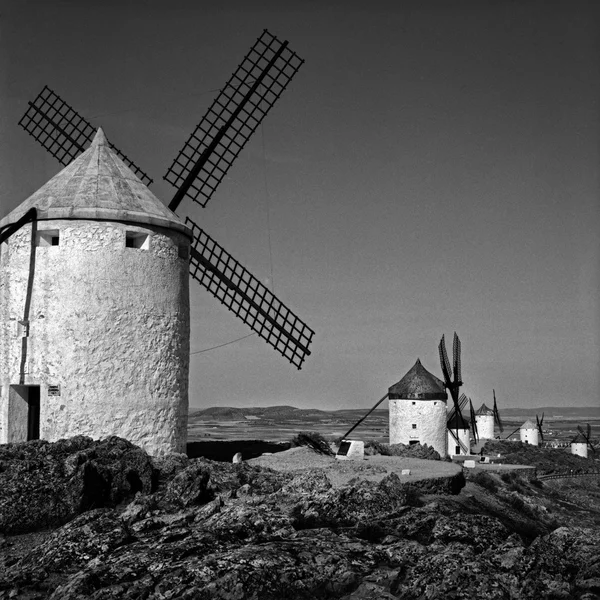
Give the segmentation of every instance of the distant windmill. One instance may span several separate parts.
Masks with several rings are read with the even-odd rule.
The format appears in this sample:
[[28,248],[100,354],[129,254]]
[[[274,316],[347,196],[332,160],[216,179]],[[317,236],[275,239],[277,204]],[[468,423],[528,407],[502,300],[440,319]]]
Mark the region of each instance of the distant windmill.
[[453,431],[449,428],[452,436],[461,449],[465,450],[463,443],[459,443],[459,431],[468,428],[462,416],[459,395],[459,390],[463,383],[461,379],[461,361],[460,357],[461,349],[461,344],[456,332],[454,332],[453,343],[453,369],[450,365],[445,344],[445,338],[443,334],[439,346],[440,363],[444,379],[444,385],[449,391],[454,404],[452,414],[454,418],[452,420]]
[[10,393],[0,396],[0,409],[16,418],[0,436],[0,442],[40,438],[56,439],[77,433],[122,435],[154,452],[184,451],[188,396],[189,344],[189,305],[188,274],[299,370],[309,351],[314,332],[254,276],[188,217],[184,222],[174,213],[185,196],[205,207],[239,153],[304,62],[266,29],[224,86],[163,177],[177,188],[168,209],[149,191],[150,178],[54,92],[46,86],[29,107],[19,124],[66,167],[0,222],[0,240],[8,246],[1,252],[0,286],[12,292],[0,309],[4,323],[20,323],[0,347],[0,361],[8,374]]
[[595,448],[591,440],[591,427],[589,423],[587,425],[586,431],[579,425],[577,426],[578,432],[571,442],[571,453],[586,458],[588,457],[588,448],[595,454]]

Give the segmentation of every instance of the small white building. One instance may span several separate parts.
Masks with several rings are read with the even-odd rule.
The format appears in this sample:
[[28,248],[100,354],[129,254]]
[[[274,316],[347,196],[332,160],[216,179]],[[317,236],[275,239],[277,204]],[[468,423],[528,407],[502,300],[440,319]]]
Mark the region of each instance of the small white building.
[[390,444],[401,443],[407,445],[421,443],[432,447],[444,458],[447,453],[447,395],[443,382],[424,368],[418,358],[416,363],[401,380],[388,389],[389,407],[389,426]]
[[570,445],[571,454],[581,456],[579,457],[588,458],[588,444],[586,439],[579,433],[572,441]]
[[522,424],[520,428],[520,441],[531,445],[538,446],[539,444],[539,432],[537,426],[530,420],[528,420]]
[[475,420],[477,427],[477,432],[479,440],[494,439],[494,429],[495,423],[493,410],[489,408],[483,403],[481,407],[475,412]]
[[191,232],[179,218],[159,201],[112,150],[99,129],[90,147],[18,207],[0,221],[0,229],[15,223],[32,208],[37,209],[37,219],[18,229],[0,247],[0,443],[17,442],[40,438],[51,441],[80,434],[97,439],[112,435],[122,436],[153,454],[185,452],[187,435],[189,348],[189,259]]
[[470,431],[467,421],[458,414],[454,414],[447,425],[447,441],[448,455],[452,456],[463,455],[470,455],[471,449]]

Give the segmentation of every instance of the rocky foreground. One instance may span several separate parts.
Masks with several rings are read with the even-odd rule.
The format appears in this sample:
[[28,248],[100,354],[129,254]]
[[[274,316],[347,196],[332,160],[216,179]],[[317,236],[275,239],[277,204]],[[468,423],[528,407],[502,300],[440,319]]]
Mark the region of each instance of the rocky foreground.
[[307,468],[282,472],[259,465],[219,463],[177,455],[155,461],[124,440],[113,438],[99,442],[80,437],[51,444],[42,441],[0,446],[0,546],[0,599],[213,599],[385,599],[600,598],[600,532],[592,514],[557,489],[511,477],[478,476],[454,495],[463,485],[406,484],[393,472],[376,481],[352,479],[340,487],[333,487],[324,468]]

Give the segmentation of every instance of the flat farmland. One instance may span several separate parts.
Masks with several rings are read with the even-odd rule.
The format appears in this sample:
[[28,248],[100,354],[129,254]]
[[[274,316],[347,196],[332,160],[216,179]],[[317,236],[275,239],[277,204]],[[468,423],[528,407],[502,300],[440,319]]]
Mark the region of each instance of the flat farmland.
[[[325,411],[298,409],[280,410],[284,407],[271,407],[266,409],[229,409],[233,412],[224,412],[217,409],[209,409],[191,413],[188,422],[188,441],[262,440],[267,441],[289,441],[299,433],[305,431],[318,432],[330,441],[343,435],[362,417],[366,414],[367,410],[353,410]],[[373,412],[355,431],[356,437],[384,442],[389,440],[388,421],[388,410],[382,409]]]
[[[188,423],[188,441],[229,441],[240,440],[289,441],[301,431],[313,431],[321,434],[330,441],[342,436],[367,413],[369,409],[349,409],[333,411],[325,411],[314,409],[301,409],[289,406],[275,406],[262,408],[247,408],[217,407],[191,410]],[[496,435],[502,438],[519,439],[519,427],[527,418],[535,422],[536,411],[539,416],[545,411],[543,426],[545,443],[555,441],[562,443],[570,442],[576,434],[578,424],[585,429],[588,422],[592,427],[592,441],[598,442],[600,438],[600,408],[550,408],[536,409],[507,409],[501,413],[504,426],[503,434],[496,429]],[[389,442],[389,416],[387,408],[374,410],[355,430],[351,436],[357,439]]]

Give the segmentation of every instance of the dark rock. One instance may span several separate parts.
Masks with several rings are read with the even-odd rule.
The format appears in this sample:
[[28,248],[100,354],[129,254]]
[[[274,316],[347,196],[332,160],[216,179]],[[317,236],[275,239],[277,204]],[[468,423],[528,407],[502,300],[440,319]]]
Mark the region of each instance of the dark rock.
[[28,532],[59,525],[66,522],[84,511],[105,506],[114,506],[138,492],[151,493],[154,470],[148,455],[142,450],[125,440],[113,437],[100,441],[94,441],[90,438],[79,436],[53,443],[40,440],[18,444],[0,445],[0,463],[6,467],[0,470],[0,532],[9,533]]
[[[323,470],[315,469],[284,473],[249,465],[174,458],[154,462],[160,488],[138,491],[128,505],[91,509],[25,548],[26,541],[7,535],[0,544],[0,600],[12,598],[64,600],[203,599],[243,600],[318,599],[364,600],[369,599],[514,599],[567,598],[591,600],[600,597],[600,533],[597,528],[561,527],[530,542],[520,535],[520,522],[501,518],[504,499],[478,487],[491,504],[449,495],[420,497],[421,491],[392,473],[378,483],[357,479],[340,488],[333,488]],[[64,495],[81,497],[86,464],[95,463],[98,474],[111,464],[107,452],[80,441],[71,444],[60,460],[43,444],[48,459],[30,458],[30,448],[11,449],[25,478],[42,471],[64,484]],[[119,495],[112,487],[115,480],[123,487],[128,479],[115,473],[98,487],[112,504]],[[111,446],[111,461],[121,460],[125,446],[120,442]],[[125,471],[134,464],[125,461],[121,468]],[[493,502],[497,515],[489,513]]]

